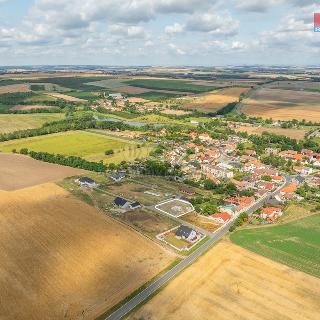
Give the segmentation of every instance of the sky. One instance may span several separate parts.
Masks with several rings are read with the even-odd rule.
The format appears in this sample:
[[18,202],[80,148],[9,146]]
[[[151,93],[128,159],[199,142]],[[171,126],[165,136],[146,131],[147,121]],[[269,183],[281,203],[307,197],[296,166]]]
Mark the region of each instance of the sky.
[[164,66],[272,65],[320,65],[320,34],[313,31],[313,12],[320,12],[320,1],[308,0],[0,0],[0,66],[17,65],[98,65],[121,66],[147,65]]

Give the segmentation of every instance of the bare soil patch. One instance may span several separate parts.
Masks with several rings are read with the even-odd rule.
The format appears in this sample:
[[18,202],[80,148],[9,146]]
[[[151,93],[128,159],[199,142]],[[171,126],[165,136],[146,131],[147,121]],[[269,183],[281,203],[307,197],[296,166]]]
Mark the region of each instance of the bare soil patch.
[[295,119],[300,120],[304,119],[308,121],[320,121],[320,93],[315,92],[299,91],[275,89],[268,89],[264,88],[258,90],[247,99],[244,100],[241,110],[248,115],[265,118],[270,118],[278,120],[290,120]]
[[24,319],[33,320],[56,319],[93,319],[120,301],[164,269],[173,260],[164,250],[149,240],[73,197],[68,192],[54,184],[46,184],[13,192],[0,192],[0,225],[1,229],[0,254],[1,263],[0,274],[1,303],[0,308],[1,318],[9,320]]
[[180,110],[166,109],[160,112],[163,114],[172,115],[183,115],[190,114],[190,112],[188,111]]
[[312,320],[318,318],[319,313],[320,285],[320,279],[308,275],[272,261],[223,240],[175,279],[150,301],[129,317],[131,319],[159,320],[172,319],[178,320],[205,319],[234,320],[232,319],[261,320],[279,319],[294,320]]
[[30,85],[28,84],[16,84],[12,85],[0,86],[0,94],[10,93],[21,92],[29,92],[30,90]]
[[195,225],[198,226],[198,227],[210,232],[214,232],[216,230],[221,226],[219,225],[218,225],[208,218],[200,215],[195,212],[191,212],[180,218],[183,220],[187,222]]
[[241,126],[235,129],[238,132],[246,132],[249,134],[253,134],[260,135],[264,132],[267,132],[279,135],[283,135],[293,139],[295,139],[299,140],[304,139],[305,134],[309,131],[308,130],[302,129],[295,129],[275,128],[256,127],[250,126]]
[[14,154],[0,154],[0,190],[12,191],[48,182],[56,181],[66,177],[80,174],[85,172],[82,170],[38,161],[26,156]]

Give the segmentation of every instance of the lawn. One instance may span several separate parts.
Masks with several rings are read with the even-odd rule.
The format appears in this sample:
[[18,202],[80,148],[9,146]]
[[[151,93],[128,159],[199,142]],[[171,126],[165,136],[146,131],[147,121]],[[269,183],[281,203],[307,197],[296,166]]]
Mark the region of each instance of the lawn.
[[62,113],[41,113],[37,114],[0,114],[0,133],[7,133],[15,131],[36,128],[41,127],[44,123],[63,119],[66,116]]
[[151,89],[166,90],[178,91],[187,92],[191,92],[196,93],[205,92],[213,90],[213,87],[211,86],[196,85],[193,83],[185,81],[179,80],[156,79],[135,79],[137,80],[132,80],[126,81],[127,84],[133,86]]
[[320,244],[319,240],[320,224],[320,213],[312,216],[282,225],[271,227],[261,227],[248,230],[241,230],[231,234],[230,238],[235,243],[252,251],[271,259],[315,276],[320,277]]
[[[71,131],[62,133],[54,134],[11,141],[0,143],[0,151],[5,152],[10,152],[14,149],[19,150],[22,148],[27,148],[30,150],[39,152],[40,151],[58,154],[77,156],[84,158],[91,161],[99,161],[119,163],[123,160],[131,161],[138,157],[145,157],[152,149],[151,145],[139,148],[137,147],[138,143],[129,141],[115,137],[104,136],[104,135],[81,131]],[[104,152],[110,149],[114,150],[114,154],[110,156],[105,156]]]

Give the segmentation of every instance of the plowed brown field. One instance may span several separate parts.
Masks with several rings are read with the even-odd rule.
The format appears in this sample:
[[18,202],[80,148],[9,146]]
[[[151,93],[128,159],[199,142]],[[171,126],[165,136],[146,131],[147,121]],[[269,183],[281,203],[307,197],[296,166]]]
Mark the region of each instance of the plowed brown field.
[[13,192],[0,191],[0,297],[0,318],[6,320],[92,319],[111,307],[154,276],[169,264],[172,258],[157,245],[121,224],[98,212],[93,208],[71,196],[68,192],[54,184],[50,183]]
[[38,161],[26,156],[15,154],[0,154],[0,190],[12,191],[48,182],[57,181],[69,176],[78,175],[86,171],[39,161]]
[[227,242],[221,242],[175,279],[155,297],[129,318],[149,320],[153,319],[162,320],[168,319],[181,320],[197,319],[242,320],[311,320],[319,319],[320,284],[320,279],[308,275],[272,261]]

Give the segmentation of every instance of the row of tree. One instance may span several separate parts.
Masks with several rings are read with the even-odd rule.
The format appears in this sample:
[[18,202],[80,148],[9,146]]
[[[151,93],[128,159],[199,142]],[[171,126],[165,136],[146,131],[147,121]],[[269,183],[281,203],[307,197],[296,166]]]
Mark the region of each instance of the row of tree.
[[[72,156],[68,156],[57,154],[52,154],[45,152],[40,152],[30,151],[26,148],[20,149],[20,154],[28,155],[37,160],[66,166],[83,169],[91,171],[100,172],[106,172],[107,166],[102,162],[91,162],[79,157]],[[15,152],[15,150],[12,151]]]

